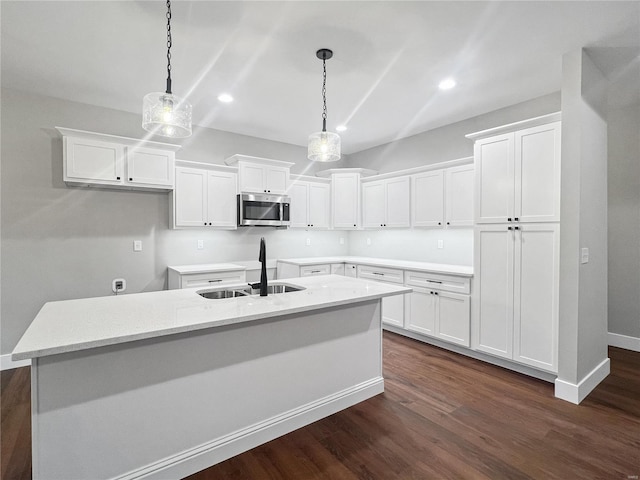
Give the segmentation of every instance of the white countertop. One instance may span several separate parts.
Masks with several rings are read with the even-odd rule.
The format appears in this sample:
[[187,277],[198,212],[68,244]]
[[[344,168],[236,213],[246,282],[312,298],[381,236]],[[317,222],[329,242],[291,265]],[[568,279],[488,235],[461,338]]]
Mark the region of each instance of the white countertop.
[[473,276],[473,266],[468,266],[432,263],[390,259],[384,259],[371,257],[349,256],[338,256],[334,257],[316,257],[302,258],[278,259],[278,262],[290,263],[301,266],[334,263],[351,263],[365,265],[405,269],[403,270],[421,271],[435,273],[451,274],[468,277]]
[[269,282],[274,283],[289,283],[306,287],[303,291],[270,295],[266,297],[254,296],[223,299],[206,299],[195,293],[203,288],[194,288],[51,302],[45,304],[18,343],[12,354],[12,360],[20,360],[105,346],[240,323],[370,300],[410,292],[411,288],[335,275],[324,275]]
[[[392,268],[398,268],[406,270],[418,271],[456,275],[468,277],[473,276],[473,266],[443,264],[367,257],[355,256],[334,256],[328,257],[288,258],[267,261],[267,268],[274,268],[276,262],[282,262],[301,266],[334,263],[349,263]],[[248,264],[254,262],[238,262],[234,263],[206,264],[197,265],[169,266],[168,268],[182,274],[240,270],[250,267]],[[259,268],[259,263],[255,261],[257,268]]]

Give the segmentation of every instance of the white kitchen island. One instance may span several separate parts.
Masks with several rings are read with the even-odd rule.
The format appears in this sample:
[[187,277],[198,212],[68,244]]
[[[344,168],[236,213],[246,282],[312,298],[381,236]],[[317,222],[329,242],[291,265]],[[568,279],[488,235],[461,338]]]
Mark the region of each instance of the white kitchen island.
[[409,288],[332,275],[288,280],[306,290],[270,295],[207,300],[196,293],[199,289],[187,289],[46,303],[13,351],[13,360],[32,358],[32,434],[34,479],[181,478],[383,392],[380,300],[384,297],[407,293]]

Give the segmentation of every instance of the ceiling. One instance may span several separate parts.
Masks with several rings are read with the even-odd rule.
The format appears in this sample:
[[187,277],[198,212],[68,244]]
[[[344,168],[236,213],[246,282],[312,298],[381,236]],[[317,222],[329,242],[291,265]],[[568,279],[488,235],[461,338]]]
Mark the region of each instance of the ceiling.
[[[626,103],[640,101],[640,2],[593,1],[473,2],[446,1],[276,1],[172,1],[172,69],[173,93],[190,99],[196,125],[304,146],[310,133],[321,130],[322,62],[314,56],[318,48],[332,48],[335,56],[327,62],[328,130],[345,123],[349,129],[341,134],[344,153],[352,153],[560,90],[562,54],[584,46],[592,49],[598,64],[616,84],[611,102]],[[1,1],[1,74],[2,86],[140,114],[143,96],[149,91],[164,91],[166,74],[166,9],[164,1]],[[459,85],[450,91],[440,91],[437,86],[444,77],[455,77]],[[225,91],[235,97],[234,103],[221,104],[216,97]]]

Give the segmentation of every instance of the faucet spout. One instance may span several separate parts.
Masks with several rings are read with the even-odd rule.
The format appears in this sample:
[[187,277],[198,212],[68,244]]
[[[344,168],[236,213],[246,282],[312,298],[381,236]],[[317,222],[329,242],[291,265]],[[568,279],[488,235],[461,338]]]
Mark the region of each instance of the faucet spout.
[[267,296],[267,284],[266,261],[266,249],[265,240],[262,236],[260,243],[259,261],[261,262],[260,288],[260,296]]

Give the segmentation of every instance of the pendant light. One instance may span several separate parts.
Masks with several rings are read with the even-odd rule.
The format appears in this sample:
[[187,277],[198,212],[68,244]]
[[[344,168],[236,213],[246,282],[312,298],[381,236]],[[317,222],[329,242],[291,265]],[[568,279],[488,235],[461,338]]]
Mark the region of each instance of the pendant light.
[[328,49],[321,49],[316,52],[316,56],[323,61],[323,76],[322,97],[323,95],[322,131],[310,135],[308,143],[308,158],[313,161],[324,162],[329,162],[338,161],[341,157],[341,141],[338,134],[326,131],[327,108],[326,103],[326,60],[330,59],[333,55],[332,51]]
[[171,27],[171,1],[167,0],[166,4],[167,8],[167,76],[165,93],[155,92],[147,94],[143,100],[143,112],[142,127],[146,130],[157,135],[174,138],[189,137],[192,133],[192,107],[187,101],[172,94],[171,87],[171,48],[172,44]]

